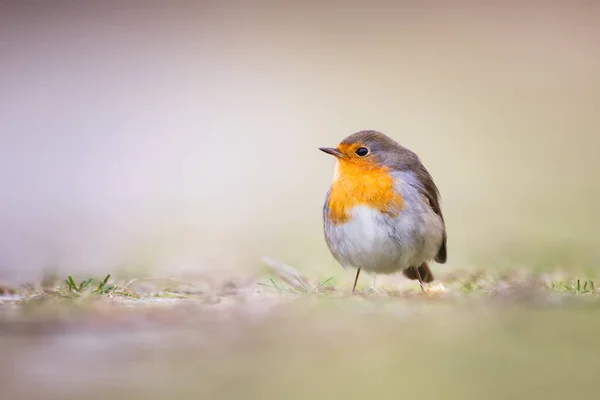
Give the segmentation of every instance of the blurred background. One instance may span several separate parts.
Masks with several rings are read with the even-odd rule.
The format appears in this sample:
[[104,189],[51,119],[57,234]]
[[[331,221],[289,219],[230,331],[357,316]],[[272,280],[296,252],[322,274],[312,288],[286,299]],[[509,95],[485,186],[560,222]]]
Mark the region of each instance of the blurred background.
[[48,268],[64,273],[95,274],[118,271],[175,276],[198,273],[236,273],[257,268],[263,255],[278,257],[316,278],[342,273],[327,250],[321,231],[321,206],[332,177],[334,161],[316,149],[320,146],[332,146],[359,129],[381,130],[420,155],[441,190],[449,235],[449,263],[438,271],[460,268],[593,268],[600,261],[598,168],[600,86],[599,7],[591,2],[499,3],[406,2],[134,1],[0,1],[0,279],[12,282],[35,280]]

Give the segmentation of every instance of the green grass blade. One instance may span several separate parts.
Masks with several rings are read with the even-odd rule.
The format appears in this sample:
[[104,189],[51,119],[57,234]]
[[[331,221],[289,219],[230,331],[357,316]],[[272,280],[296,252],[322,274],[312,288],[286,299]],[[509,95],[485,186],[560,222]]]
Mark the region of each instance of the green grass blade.
[[71,275],[69,275],[66,281],[69,286],[70,289],[74,291],[78,292],[79,290],[73,279]]

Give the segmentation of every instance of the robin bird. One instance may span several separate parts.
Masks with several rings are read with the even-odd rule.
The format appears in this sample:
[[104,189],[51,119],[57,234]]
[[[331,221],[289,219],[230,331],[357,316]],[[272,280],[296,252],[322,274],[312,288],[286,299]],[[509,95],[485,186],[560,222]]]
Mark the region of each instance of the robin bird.
[[374,274],[390,274],[401,270],[407,279],[418,280],[423,290],[423,282],[430,283],[435,279],[427,263],[434,258],[437,263],[445,263],[447,257],[445,224],[441,209],[439,192],[431,176],[416,154],[382,133],[371,130],[363,130],[348,136],[336,148],[320,147],[321,151],[336,157],[336,166],[332,184],[327,193],[323,210],[324,230],[327,246],[334,257],[344,268],[351,267],[358,269],[352,290],[354,294],[361,269]]

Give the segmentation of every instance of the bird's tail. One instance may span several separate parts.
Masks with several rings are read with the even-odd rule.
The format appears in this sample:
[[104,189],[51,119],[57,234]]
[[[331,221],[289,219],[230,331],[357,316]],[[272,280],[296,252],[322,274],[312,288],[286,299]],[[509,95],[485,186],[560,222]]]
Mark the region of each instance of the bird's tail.
[[423,282],[428,283],[432,282],[435,279],[427,263],[423,263],[422,265],[417,268],[415,267],[410,267],[403,270],[402,272],[405,277],[412,280],[419,280],[419,275]]

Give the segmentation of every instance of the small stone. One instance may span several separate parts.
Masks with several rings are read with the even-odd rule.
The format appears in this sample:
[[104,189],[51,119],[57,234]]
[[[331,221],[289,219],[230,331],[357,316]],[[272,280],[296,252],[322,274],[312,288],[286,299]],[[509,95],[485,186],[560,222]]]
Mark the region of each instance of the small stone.
[[447,290],[442,283],[440,283],[433,285],[429,285],[426,290],[427,294],[439,294],[448,292]]

